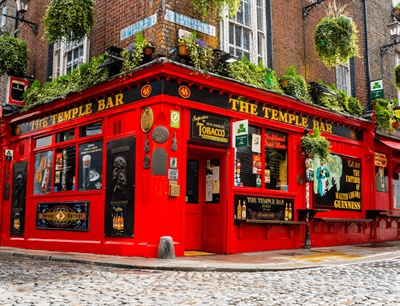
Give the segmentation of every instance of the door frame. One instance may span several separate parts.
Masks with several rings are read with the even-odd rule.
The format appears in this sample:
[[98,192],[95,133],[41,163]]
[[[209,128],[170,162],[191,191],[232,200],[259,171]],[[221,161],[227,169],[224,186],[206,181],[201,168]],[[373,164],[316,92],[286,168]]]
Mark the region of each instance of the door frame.
[[[209,147],[198,145],[188,144],[187,149],[187,159],[198,159],[204,161],[204,163],[202,162],[199,164],[204,164],[207,159],[211,159],[220,158],[220,199],[219,203],[220,207],[220,223],[221,228],[220,245],[218,253],[227,253],[227,210],[228,190],[227,186],[228,184],[227,173],[227,169],[229,148],[225,148]],[[211,204],[205,204],[205,186],[205,182],[199,182],[199,186],[204,190],[199,190],[202,194],[200,198],[204,199],[201,204],[201,212],[203,215],[204,211],[203,205],[213,205]],[[204,217],[202,223],[202,233],[201,240],[202,238],[202,243],[201,249],[204,249],[203,243]],[[186,223],[186,205],[185,207],[185,225]],[[205,179],[205,172],[200,175],[204,175]]]

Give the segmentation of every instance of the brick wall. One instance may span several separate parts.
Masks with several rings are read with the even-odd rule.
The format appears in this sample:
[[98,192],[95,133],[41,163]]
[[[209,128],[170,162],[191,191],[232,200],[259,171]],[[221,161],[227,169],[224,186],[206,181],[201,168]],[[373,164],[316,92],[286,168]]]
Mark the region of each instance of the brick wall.
[[[97,56],[103,53],[107,47],[113,45],[123,48],[129,45],[134,40],[134,36],[120,41],[120,30],[157,13],[157,24],[145,30],[143,35],[150,41],[156,42],[156,54],[165,55],[177,45],[178,30],[185,27],[164,20],[163,12],[167,9],[197,19],[201,19],[199,15],[193,12],[190,0],[173,0],[169,1],[161,0],[150,1],[146,0],[128,1],[106,0],[96,0],[96,19],[90,42],[89,57]],[[282,0],[271,1],[272,31],[273,68],[279,76],[284,74],[290,65],[294,65],[298,73],[304,76],[308,82],[321,80],[325,83],[330,85],[336,82],[335,68],[327,69],[316,56],[314,45],[313,35],[317,24],[325,15],[328,0],[313,9],[307,18],[303,18],[303,7],[311,3],[306,0]],[[28,20],[39,23],[39,32],[36,37],[25,23],[18,25],[21,31],[19,38],[26,40],[28,44],[30,61],[27,75],[35,77],[44,83],[46,79],[48,44],[42,39],[43,33],[42,19],[49,0],[30,1],[28,11],[24,16]],[[367,1],[371,7],[368,11],[369,17],[369,30],[373,30],[373,25],[378,24],[375,36],[379,37],[370,42],[369,49],[371,53],[371,79],[379,77],[379,46],[390,41],[385,34],[390,15],[391,3],[384,4],[379,1]],[[366,103],[367,90],[365,78],[365,59],[363,55],[364,46],[363,23],[363,1],[352,2],[345,0],[337,0],[337,4],[347,4],[349,16],[357,23],[359,34],[360,58],[355,58],[356,84],[357,96],[362,102]],[[215,38],[198,32],[199,37],[215,48],[219,46],[218,38],[219,34],[218,29]],[[218,27],[219,22],[210,15],[205,22]],[[384,59],[385,63],[394,62],[393,51]],[[386,92],[392,94],[396,93],[385,86]],[[390,75],[392,69],[385,69],[385,74]],[[374,34],[370,33],[370,39]]]

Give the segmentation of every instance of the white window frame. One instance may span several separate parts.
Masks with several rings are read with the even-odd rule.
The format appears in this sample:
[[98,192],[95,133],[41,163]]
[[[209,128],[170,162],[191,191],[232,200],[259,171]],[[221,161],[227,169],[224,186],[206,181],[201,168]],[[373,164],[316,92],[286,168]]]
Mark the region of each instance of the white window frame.
[[[79,42],[75,41],[60,41],[54,44],[53,57],[53,80],[58,77],[67,74],[73,70],[77,68],[84,63],[88,62],[89,39],[86,37]],[[68,62],[67,58],[69,53],[73,53],[71,54],[74,55],[73,51],[82,47],[83,49],[83,55],[76,58],[74,58],[74,62],[72,64]]]
[[[221,49],[234,55],[241,57],[240,52],[244,52],[242,54],[248,53],[251,56],[246,56],[248,60],[257,65],[260,59],[265,67],[267,60],[267,51],[266,44],[267,30],[266,17],[265,19],[266,10],[265,1],[259,0],[241,0],[241,12],[243,9],[243,2],[248,3],[250,8],[249,13],[249,24],[247,25],[237,22],[237,15],[232,18],[226,18],[222,19],[220,27],[221,27],[220,35]],[[229,25],[231,24],[245,29],[250,32],[250,41],[248,42],[249,48],[244,50],[243,46],[238,46],[229,42]],[[257,13],[259,4],[261,4],[262,15],[259,19],[262,29],[258,29],[258,24]],[[258,53],[258,48],[259,44],[261,49]],[[261,38],[262,42],[257,41]],[[227,14],[226,10],[225,14]]]
[[[397,53],[396,51],[396,60],[395,67],[400,64],[400,53]],[[399,102],[400,104],[400,91],[397,90],[397,89],[396,87],[397,92],[397,99]]]
[[348,61],[345,63],[341,63],[337,66],[336,67],[336,86],[338,90],[342,90],[346,92],[350,97],[351,93],[351,81],[350,62]]
[[4,27],[6,24],[6,20],[7,16],[2,15],[7,13],[7,5],[5,2],[1,7],[1,11],[0,15],[1,13],[0,27]]

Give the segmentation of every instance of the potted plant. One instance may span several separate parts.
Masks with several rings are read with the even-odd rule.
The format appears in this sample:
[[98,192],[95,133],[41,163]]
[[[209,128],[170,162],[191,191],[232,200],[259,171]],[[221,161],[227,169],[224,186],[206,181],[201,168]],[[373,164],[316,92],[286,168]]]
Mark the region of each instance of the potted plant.
[[208,1],[200,0],[191,0],[195,11],[199,12],[203,18],[212,15],[216,15],[222,17],[222,14],[226,8],[227,9],[229,18],[236,15],[240,8],[241,0],[206,0]]
[[197,32],[193,32],[186,37],[182,38],[178,40],[179,46],[179,53],[184,56],[189,56],[191,64],[197,69],[205,71],[209,71],[213,69],[214,63],[214,59],[213,50],[202,40],[197,38]]
[[90,34],[94,24],[94,0],[51,0],[46,9],[43,19],[45,38],[49,43],[55,43],[60,40],[64,39],[69,40],[76,40],[78,41],[84,38],[85,36]]
[[140,64],[143,60],[144,56],[149,56],[153,53],[155,48],[152,43],[145,39],[142,33],[138,32],[135,38],[135,42],[129,44],[126,49],[122,50],[121,55],[123,62],[121,72],[124,74],[131,70]]
[[399,3],[393,8],[393,12],[396,18],[400,19],[400,3]]
[[324,17],[317,26],[314,35],[315,46],[317,55],[324,64],[328,67],[334,67],[341,63],[346,63],[349,59],[358,55],[357,34],[358,32],[355,24],[349,17],[345,16],[345,11],[344,13],[345,6],[337,7],[334,0],[333,5],[329,4],[327,11],[327,17]]
[[311,104],[312,100],[309,92],[309,87],[305,80],[303,76],[297,74],[294,66],[290,65],[285,75],[280,78],[279,77],[279,81],[283,90],[285,94],[290,95],[298,99]]
[[326,160],[328,157],[330,153],[329,148],[329,143],[326,138],[320,135],[320,130],[317,128],[315,128],[312,134],[308,133],[301,138],[301,143],[303,152],[308,156],[306,157],[313,157],[318,156],[322,160]]
[[28,51],[26,42],[17,38],[13,36],[9,33],[4,33],[0,38],[0,76],[5,74],[10,75],[17,77],[24,77],[28,62]]

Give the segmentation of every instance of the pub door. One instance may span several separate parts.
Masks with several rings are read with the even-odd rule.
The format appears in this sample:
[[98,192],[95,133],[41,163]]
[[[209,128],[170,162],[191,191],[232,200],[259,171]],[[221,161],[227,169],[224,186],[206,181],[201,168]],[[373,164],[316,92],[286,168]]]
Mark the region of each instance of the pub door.
[[210,152],[210,147],[206,150],[202,150],[198,147],[188,152],[187,167],[187,171],[186,176],[187,180],[186,195],[186,229],[185,250],[193,250],[218,253],[225,253],[225,241],[224,236],[226,232],[225,228],[226,224],[224,215],[225,185],[225,154],[224,150]]

